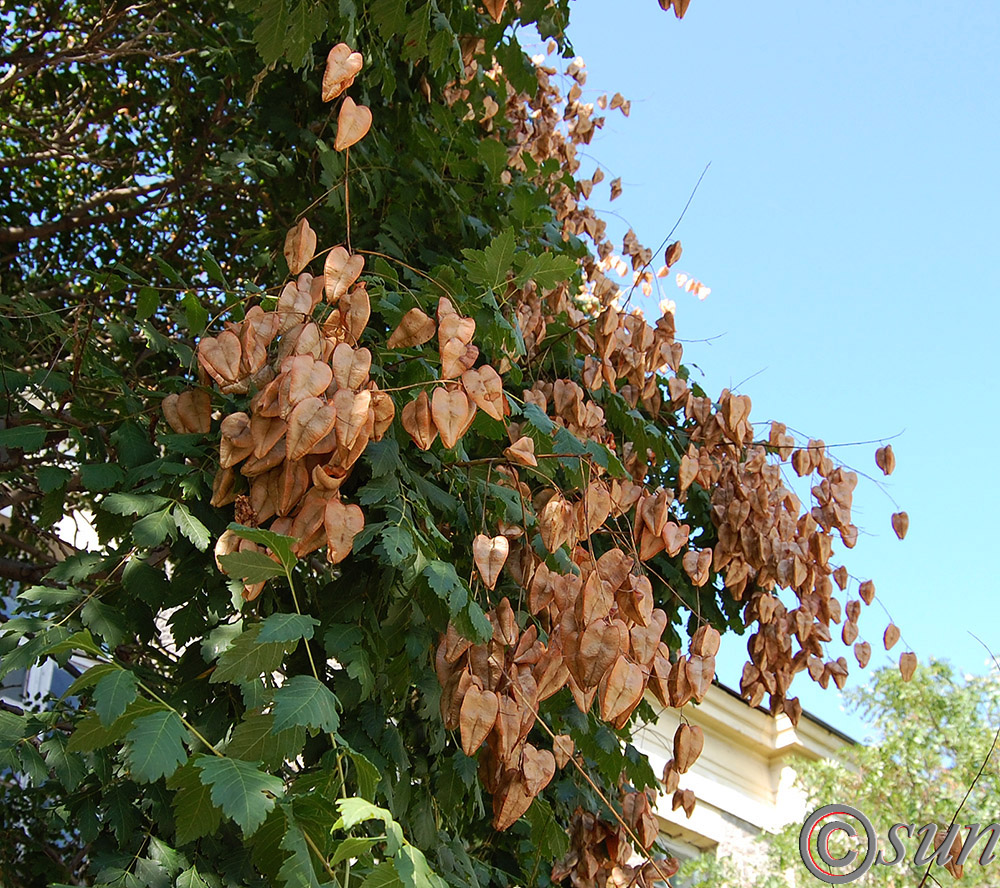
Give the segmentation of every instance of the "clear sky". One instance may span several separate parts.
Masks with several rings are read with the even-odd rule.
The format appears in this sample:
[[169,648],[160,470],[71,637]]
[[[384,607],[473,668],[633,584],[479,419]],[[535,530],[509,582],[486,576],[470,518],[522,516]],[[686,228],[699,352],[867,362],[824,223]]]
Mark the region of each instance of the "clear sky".
[[[660,10],[656,0],[579,1],[572,4],[571,40],[589,70],[583,101],[620,91],[633,102],[629,119],[614,111],[584,157],[583,175],[598,161],[609,176],[591,198],[618,240],[631,225],[644,245],[655,248],[674,224],[705,165],[712,164],[677,232],[684,255],[673,271],[686,271],[712,288],[704,303],[667,281],[663,294],[676,301],[678,336],[686,340],[685,363],[696,364],[709,395],[731,386],[752,397],[754,421],[781,420],[800,433],[834,443],[891,439],[899,466],[885,479],[874,464],[875,444],[836,447],[832,455],[881,483],[861,477],[853,500],[859,543],[842,558],[855,578],[875,580],[878,601],[862,613],[861,636],[874,647],[870,668],[891,662],[881,643],[887,609],[904,634],[890,659],[909,648],[921,659],[948,658],[963,671],[984,673],[987,653],[968,633],[974,632],[1000,656],[998,469],[989,461],[1000,446],[997,386],[1000,274],[1000,4],[992,0],[949,5],[922,0],[822,3],[787,0],[757,3],[693,0],[683,22]],[[862,739],[867,729],[843,713],[835,687],[825,693],[802,672],[794,684],[806,709]],[[745,655],[744,638],[724,645],[719,678],[736,686]],[[911,529],[901,543],[890,529],[890,514],[906,509]],[[829,648],[853,665],[849,687],[865,676],[837,636]],[[625,193],[611,204],[606,181],[622,179]],[[656,316],[655,297],[644,308]]]

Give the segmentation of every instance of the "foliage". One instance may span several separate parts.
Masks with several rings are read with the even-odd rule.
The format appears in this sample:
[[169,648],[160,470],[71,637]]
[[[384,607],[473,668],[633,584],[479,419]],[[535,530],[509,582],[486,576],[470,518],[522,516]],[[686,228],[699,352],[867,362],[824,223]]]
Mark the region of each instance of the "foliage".
[[[835,463],[819,440],[800,446],[781,424],[755,430],[748,398],[724,391],[715,401],[690,380],[669,311],[650,325],[629,304],[654,286],[653,253],[630,231],[618,256],[587,199],[604,174],[582,177],[578,152],[625,99],[580,102],[585,74],[565,36],[569,0],[488,1],[485,12],[460,0],[282,0],[122,5],[83,1],[26,5],[3,15],[0,109],[7,120],[0,157],[13,185],[0,222],[0,341],[4,410],[0,434],[0,508],[7,512],[0,569],[19,605],[0,630],[0,674],[45,660],[86,664],[67,694],[40,712],[0,712],[4,769],[20,790],[2,834],[7,885],[359,886],[363,888],[593,884],[645,885],[670,875],[676,863],[656,854],[655,776],[629,740],[636,720],[701,699],[713,678],[720,633],[754,628],[741,690],[797,719],[801,709],[787,690],[796,671],[842,686],[848,663],[826,650],[849,576],[831,563],[835,539],[849,549],[858,537],[849,512],[856,475]],[[785,462],[816,483],[805,512],[781,473]],[[701,738],[680,731],[671,774],[691,766]],[[847,604],[844,643],[857,636],[860,601]],[[523,51],[533,33],[549,44],[541,66]],[[695,801],[687,790],[673,799],[689,813]],[[652,858],[630,867],[632,848]]]

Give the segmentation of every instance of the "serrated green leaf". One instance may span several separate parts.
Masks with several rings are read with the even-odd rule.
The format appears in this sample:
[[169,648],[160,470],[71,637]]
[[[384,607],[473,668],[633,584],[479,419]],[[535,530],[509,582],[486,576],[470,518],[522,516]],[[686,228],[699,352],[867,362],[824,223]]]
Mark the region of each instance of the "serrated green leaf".
[[112,649],[118,646],[124,640],[126,631],[125,618],[121,610],[110,606],[96,598],[92,598],[81,608],[81,617],[83,622],[90,630],[103,638]]
[[203,523],[192,515],[189,509],[181,503],[176,503],[172,510],[173,519],[178,530],[200,551],[206,551],[211,541],[210,533]]
[[309,675],[299,675],[292,678],[274,692],[274,724],[271,730],[275,733],[300,725],[305,727],[318,729],[328,733],[333,733],[339,728],[339,716],[337,710],[337,698],[326,686]]
[[427,579],[432,590],[440,599],[448,604],[450,614],[453,618],[466,607],[469,599],[469,590],[467,584],[459,577],[453,564],[441,561],[430,561],[423,570],[423,574]]
[[96,492],[107,490],[122,482],[125,476],[121,468],[114,464],[90,464],[80,466],[79,471],[82,485],[89,491]]
[[172,806],[175,813],[176,833],[176,840],[180,845],[216,833],[221,822],[223,812],[211,799],[211,787],[202,782],[199,770],[192,760],[177,770],[167,782],[168,788],[175,791],[172,801]]
[[169,504],[169,500],[158,495],[150,494],[112,493],[103,498],[100,503],[101,508],[114,514],[125,516],[137,515],[144,516],[161,509]]
[[177,878],[175,884],[175,888],[209,888],[208,884],[201,876],[198,872],[197,867],[192,867],[180,874]]
[[262,552],[244,551],[220,556],[219,560],[225,572],[230,576],[239,578],[250,584],[267,580],[272,578],[285,576],[284,568]]
[[18,448],[28,453],[35,452],[43,446],[46,436],[46,431],[42,426],[23,425],[0,429],[0,447]]
[[210,678],[210,682],[215,683],[226,681],[236,683],[259,679],[262,675],[269,674],[279,669],[285,657],[295,646],[295,642],[263,644],[259,642],[259,626],[252,626],[236,637],[231,646],[223,652]]
[[164,709],[137,719],[132,729],[127,735],[129,763],[133,776],[141,782],[151,783],[160,778],[171,776],[188,757],[182,741],[186,738],[186,729],[176,712]]
[[290,570],[294,567],[297,559],[292,550],[297,541],[293,538],[262,529],[248,527],[234,522],[229,524],[228,529],[241,538],[267,546],[278,556],[283,566]]
[[138,546],[152,548],[161,544],[174,531],[176,526],[170,513],[170,509],[163,509],[146,515],[134,524],[132,530],[133,539]]
[[392,861],[383,861],[372,870],[361,884],[361,888],[402,888],[402,883],[396,871],[395,866]]
[[195,760],[195,764],[201,771],[202,782],[211,787],[212,802],[240,826],[245,836],[252,835],[275,806],[276,799],[284,794],[284,785],[281,779],[261,771],[252,764],[241,760],[202,755]]
[[519,271],[515,278],[516,284],[521,287],[529,280],[533,280],[540,289],[552,289],[561,283],[569,280],[578,270],[577,260],[569,256],[550,253],[544,253],[537,256],[529,257]]
[[352,750],[348,753],[355,767],[355,776],[361,796],[368,801],[374,801],[375,793],[382,776],[378,769],[362,754]]
[[513,263],[516,248],[513,229],[506,229],[494,238],[490,245],[483,251],[468,249],[463,249],[462,253],[466,258],[466,274],[471,282],[481,284],[491,289],[496,288],[504,280]]
[[55,490],[65,487],[72,477],[72,473],[66,469],[52,466],[41,466],[36,471],[39,488],[43,493],[49,493]]
[[275,718],[273,714],[251,714],[238,724],[225,748],[226,755],[248,761],[261,762],[266,768],[277,769],[286,760],[293,759],[301,752],[306,740],[305,727],[299,726],[275,733],[273,729]]
[[135,676],[131,671],[106,666],[114,670],[98,681],[94,691],[94,697],[95,709],[103,726],[108,727],[122,715],[137,696],[137,684]]
[[136,298],[136,319],[139,321],[144,321],[153,316],[159,307],[160,303],[160,296],[158,291],[151,287],[143,287],[138,292]]
[[304,831],[296,823],[290,823],[280,845],[283,850],[289,852],[282,864],[278,875],[288,888],[319,888],[319,884],[314,867],[313,856],[306,841]]
[[485,643],[492,637],[493,627],[482,608],[473,600],[469,600],[466,607],[453,618],[457,631],[464,637],[478,643]]
[[294,641],[300,639],[311,639],[314,634],[315,627],[319,625],[319,621],[311,616],[294,613],[275,613],[266,618],[261,624],[258,639],[261,643],[278,643]]
[[129,707],[124,714],[109,727],[104,726],[96,712],[92,712],[79,721],[74,731],[70,736],[67,749],[72,752],[90,752],[104,747],[123,739],[138,718],[161,710],[160,705],[138,697]]
[[118,667],[110,663],[99,663],[85,670],[80,676],[75,679],[63,695],[63,699],[77,695],[82,690],[95,685],[103,678],[111,673],[121,671]]

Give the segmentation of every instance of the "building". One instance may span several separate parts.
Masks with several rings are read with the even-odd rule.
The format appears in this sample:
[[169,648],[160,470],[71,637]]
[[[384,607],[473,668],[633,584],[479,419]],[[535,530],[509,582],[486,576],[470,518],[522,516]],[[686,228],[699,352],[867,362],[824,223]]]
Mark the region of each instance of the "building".
[[[796,727],[783,713],[775,717],[762,707],[751,707],[736,691],[717,683],[712,685],[701,704],[684,708],[686,720],[703,728],[705,742],[702,754],[689,771],[680,777],[680,788],[693,790],[698,802],[690,819],[681,808],[673,812],[670,797],[659,796],[657,810],[663,843],[672,854],[683,861],[708,852],[731,857],[752,869],[758,849],[753,840],[763,832],[773,832],[792,822],[804,820],[807,814],[805,797],[795,785],[796,767],[801,760],[836,759],[855,740],[804,711]],[[636,730],[633,743],[646,754],[657,774],[673,756],[673,735],[679,723],[678,712],[668,709],[658,721]]]

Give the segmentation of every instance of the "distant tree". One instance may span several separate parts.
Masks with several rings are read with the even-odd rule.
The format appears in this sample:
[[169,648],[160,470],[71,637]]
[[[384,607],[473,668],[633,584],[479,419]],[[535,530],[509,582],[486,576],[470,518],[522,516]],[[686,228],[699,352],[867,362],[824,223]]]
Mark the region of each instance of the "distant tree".
[[[894,823],[938,825],[937,841],[941,841],[961,804],[956,825],[1000,823],[1000,777],[996,754],[989,756],[1000,719],[1000,676],[995,670],[984,676],[957,676],[948,661],[931,659],[927,664],[919,664],[910,682],[905,682],[896,669],[885,667],[874,672],[868,684],[843,692],[849,707],[872,725],[875,742],[843,748],[841,761],[824,760],[802,763],[797,782],[808,798],[808,813],[828,804],[845,803],[861,811],[872,821],[887,859],[897,856],[884,837]],[[701,859],[685,864],[680,877],[711,877],[711,883],[732,888],[754,885],[769,888],[792,884],[803,886],[818,884],[802,865],[798,845],[801,823],[790,824],[777,835],[760,837],[768,864],[751,876],[740,878],[738,860]],[[906,851],[900,865],[871,867],[863,884],[900,888],[919,885],[927,867],[912,866],[921,837],[899,834]],[[962,883],[983,886],[1000,886],[997,863],[982,868],[978,863],[989,833],[975,845],[965,864]],[[930,875],[943,884],[953,880],[948,871],[935,863]],[[831,849],[835,851],[838,834],[831,836]],[[976,780],[984,760],[988,764]],[[963,806],[964,795],[975,784]]]

